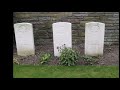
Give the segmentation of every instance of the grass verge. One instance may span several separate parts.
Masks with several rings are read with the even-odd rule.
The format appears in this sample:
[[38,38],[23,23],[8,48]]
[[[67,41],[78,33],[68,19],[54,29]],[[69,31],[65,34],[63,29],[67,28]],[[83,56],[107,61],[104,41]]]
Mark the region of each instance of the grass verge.
[[119,67],[117,66],[58,66],[42,65],[37,66],[29,65],[14,65],[13,68],[13,77],[16,78],[119,78]]

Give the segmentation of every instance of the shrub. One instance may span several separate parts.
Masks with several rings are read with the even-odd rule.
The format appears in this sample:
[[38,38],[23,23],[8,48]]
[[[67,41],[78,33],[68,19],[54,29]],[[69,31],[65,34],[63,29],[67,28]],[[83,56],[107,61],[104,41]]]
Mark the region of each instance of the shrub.
[[74,50],[70,48],[65,48],[67,47],[63,48],[60,52],[61,54],[59,58],[60,58],[60,64],[68,66],[75,65],[77,62],[79,58],[79,56],[78,52],[77,52]]
[[42,64],[46,63],[50,60],[51,56],[49,53],[44,53],[46,54],[41,55],[41,59],[40,63]]

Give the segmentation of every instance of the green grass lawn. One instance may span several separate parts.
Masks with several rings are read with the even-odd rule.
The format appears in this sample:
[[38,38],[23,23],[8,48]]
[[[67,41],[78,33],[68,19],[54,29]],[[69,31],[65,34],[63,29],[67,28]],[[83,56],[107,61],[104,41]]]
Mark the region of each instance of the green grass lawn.
[[13,77],[16,78],[119,78],[119,67],[117,66],[55,66],[41,65],[37,66],[27,65],[14,65],[13,68]]

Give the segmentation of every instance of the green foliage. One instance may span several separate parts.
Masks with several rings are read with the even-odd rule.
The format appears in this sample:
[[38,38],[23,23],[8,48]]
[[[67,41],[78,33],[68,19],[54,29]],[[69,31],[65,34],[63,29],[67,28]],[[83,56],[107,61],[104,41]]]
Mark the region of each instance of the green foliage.
[[93,56],[82,56],[81,58],[83,59],[86,65],[92,65],[98,61],[95,60],[99,57]]
[[42,64],[46,63],[50,60],[51,56],[49,53],[44,53],[46,54],[41,55],[41,59],[40,63]]
[[79,58],[79,56],[78,52],[77,52],[74,50],[70,48],[66,48],[66,47],[62,49],[61,48],[60,54],[61,52],[60,59],[60,64],[67,66],[70,66],[75,65]]

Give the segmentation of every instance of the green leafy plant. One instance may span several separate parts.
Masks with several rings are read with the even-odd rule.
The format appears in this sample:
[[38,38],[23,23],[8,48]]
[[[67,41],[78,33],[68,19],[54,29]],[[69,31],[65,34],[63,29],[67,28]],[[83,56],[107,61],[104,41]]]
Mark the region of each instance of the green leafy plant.
[[68,66],[71,66],[76,64],[79,58],[79,56],[78,52],[72,49],[73,48],[67,48],[66,47],[62,48],[60,51],[59,49],[61,56],[60,54],[59,60],[60,58],[60,64]]
[[92,65],[98,61],[95,59],[99,58],[95,56],[88,56],[84,55],[86,56],[81,56],[81,57],[84,61],[85,65]]
[[42,64],[46,63],[50,60],[51,56],[49,53],[46,53],[41,56],[41,60],[40,63]]

